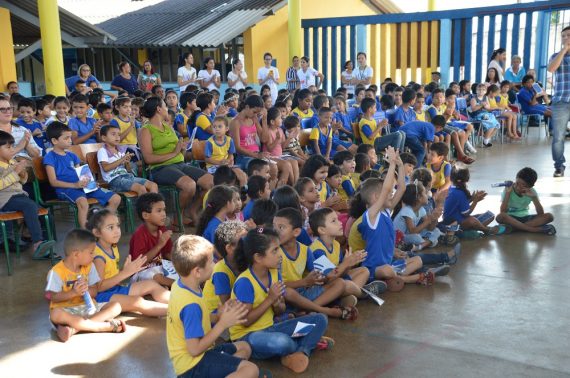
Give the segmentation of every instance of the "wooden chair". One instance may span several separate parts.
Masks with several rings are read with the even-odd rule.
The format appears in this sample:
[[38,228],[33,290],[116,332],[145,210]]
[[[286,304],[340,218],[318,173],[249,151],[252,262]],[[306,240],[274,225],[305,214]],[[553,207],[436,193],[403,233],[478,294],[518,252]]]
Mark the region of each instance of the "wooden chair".
[[299,137],[299,142],[301,146],[303,149],[307,147],[309,145],[310,141],[310,136],[312,129],[302,129],[300,134]]
[[[35,178],[33,182],[33,188],[36,201],[40,206],[45,207],[53,211],[64,208],[71,212],[74,218],[75,227],[80,228],[78,217],[77,208],[76,204],[65,200],[54,199],[52,200],[44,200],[41,193],[40,183],[49,183],[49,182],[46,170],[43,164],[43,157],[37,157],[33,159],[33,169]],[[99,203],[95,198],[88,198],[88,203],[90,206]],[[52,222],[52,226],[55,231],[55,226]]]
[[103,147],[103,143],[88,143],[90,144],[86,144],[72,145],[69,149],[69,151],[72,152],[78,156],[81,162],[85,163],[87,162],[86,157],[88,153],[92,152],[96,152],[102,148]]
[[[22,212],[17,211],[15,212],[6,212],[0,213],[0,231],[2,234],[2,238],[4,245],[4,251],[5,251],[8,275],[12,275],[12,268],[10,260],[10,250],[8,236],[7,224],[11,222],[24,221],[24,216]],[[38,211],[38,217],[40,217],[44,220],[47,234],[48,240],[54,240],[55,229],[52,229],[52,222],[51,215],[48,209],[40,208]],[[16,257],[20,258],[20,252],[19,239],[20,241],[19,227],[16,223],[13,226],[13,232],[16,251]],[[50,253],[50,258],[53,266],[55,258],[53,247],[49,249]]]
[[198,163],[204,163],[205,161],[205,151],[206,141],[194,139],[192,146],[192,160]]
[[[126,225],[126,231],[130,233],[134,232],[135,228],[135,208],[134,203],[138,197],[137,193],[133,191],[129,191],[127,192],[117,192],[122,198],[122,202],[124,205]],[[98,161],[97,156],[97,152],[90,152],[86,154],[86,161],[90,169],[93,174],[95,179],[100,187],[104,188],[108,188],[108,184],[103,180],[102,175]]]

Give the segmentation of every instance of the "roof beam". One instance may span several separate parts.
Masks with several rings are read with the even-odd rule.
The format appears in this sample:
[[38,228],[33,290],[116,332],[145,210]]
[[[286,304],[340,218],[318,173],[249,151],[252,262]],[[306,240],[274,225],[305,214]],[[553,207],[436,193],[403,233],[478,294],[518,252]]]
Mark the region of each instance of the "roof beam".
[[[0,0],[0,7],[6,8],[13,14],[17,17],[31,24],[39,27],[40,21],[38,17],[24,10],[5,0]],[[61,33],[62,40],[77,48],[83,48],[87,47],[84,39],[72,36],[72,35],[62,30]]]
[[15,56],[15,62],[17,63],[28,56],[35,52],[37,50],[41,48],[42,43],[41,39],[36,41],[24,49],[18,52]]

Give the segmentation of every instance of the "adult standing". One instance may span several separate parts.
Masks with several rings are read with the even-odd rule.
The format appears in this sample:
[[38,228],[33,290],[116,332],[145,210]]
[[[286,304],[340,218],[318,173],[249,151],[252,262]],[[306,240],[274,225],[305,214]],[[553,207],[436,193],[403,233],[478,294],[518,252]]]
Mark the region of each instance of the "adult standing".
[[297,71],[299,70],[300,66],[299,58],[298,56],[294,56],[292,60],[292,66],[287,69],[286,74],[287,89],[291,93],[297,89],[298,89],[300,84],[299,79],[297,75]]
[[344,65],[345,70],[341,74],[341,82],[343,87],[347,89],[348,98],[353,98],[354,94],[356,79],[354,76],[353,65],[352,61],[348,60]]
[[560,51],[552,55],[549,61],[548,67],[548,71],[554,74],[554,93],[551,106],[552,114],[552,130],[553,134],[552,147],[552,154],[555,170],[554,177],[560,177],[564,176],[565,167],[564,148],[565,138],[567,126],[570,119],[570,26],[566,26],[562,31],[562,47]]
[[505,63],[506,59],[506,50],[503,48],[499,48],[494,50],[491,56],[490,61],[488,66],[488,70],[492,68],[496,69],[498,74],[497,80],[499,83],[503,81],[504,71],[503,67]]
[[243,64],[240,59],[234,59],[232,63],[232,71],[228,73],[227,77],[228,85],[231,88],[237,90],[243,89],[248,85],[247,78],[248,78],[247,74],[243,68]]
[[153,86],[162,84],[161,79],[159,74],[154,71],[151,60],[146,60],[143,64],[143,68],[139,74],[138,79],[139,89],[145,92],[151,92]]
[[221,84],[221,76],[218,70],[215,70],[215,60],[211,57],[206,57],[204,60],[204,68],[198,72],[198,79],[201,80],[201,86],[211,91],[212,90],[220,88]]
[[201,200],[192,201],[197,192],[197,186],[204,190],[209,190],[213,185],[213,176],[200,169],[192,166],[184,161],[184,154],[188,143],[178,138],[174,130],[169,124],[168,108],[162,99],[155,97],[150,97],[145,102],[141,110],[141,115],[149,120],[140,130],[139,143],[144,160],[150,166],[150,179],[160,185],[175,185],[180,191],[180,207],[184,213],[188,207],[190,211],[188,216],[192,221],[197,222],[197,216],[198,204],[202,204]]
[[21,158],[31,160],[32,158],[41,156],[42,150],[36,143],[29,130],[12,122],[13,114],[13,109],[10,103],[7,99],[0,99],[0,130],[4,131],[12,135],[15,141],[13,147],[16,159]]
[[279,72],[277,68],[271,65],[273,58],[271,53],[267,52],[264,55],[264,67],[259,68],[257,77],[259,85],[268,85],[271,91],[272,103],[274,104],[277,98],[278,92],[277,86],[279,83]]
[[128,62],[122,61],[118,66],[120,73],[115,77],[111,83],[111,89],[119,91],[124,90],[128,92],[128,94],[132,96],[137,89],[138,91],[138,82],[135,76],[131,74],[131,67]]
[[358,66],[355,72],[354,72],[356,80],[356,85],[363,85],[367,88],[370,86],[373,74],[373,70],[372,67],[367,66],[367,55],[363,52],[359,52],[357,55]]
[[521,57],[515,54],[511,59],[511,66],[506,70],[504,75],[504,79],[510,81],[512,85],[519,86],[522,84],[522,79],[526,74],[525,68],[521,65],[522,61]]
[[101,88],[101,85],[97,78],[93,75],[92,75],[90,66],[87,64],[83,64],[78,67],[77,75],[75,75],[65,79],[66,89],[66,93],[71,93],[71,91],[75,89],[75,84],[80,80],[84,80],[86,87],[91,87],[91,83],[95,81],[97,88]]
[[[324,75],[311,67],[309,63],[310,61],[308,57],[304,56],[300,59],[301,64],[301,68],[297,71],[297,75],[299,79],[300,85],[299,89],[305,89],[315,85],[318,88],[320,88],[322,84],[324,79]],[[318,84],[316,82],[316,77],[320,78]]]
[[194,61],[193,54],[188,52],[183,53],[179,62],[179,66],[177,74],[177,81],[180,88],[180,93],[184,92],[188,85],[194,84],[198,81],[197,76],[196,69],[192,66]]

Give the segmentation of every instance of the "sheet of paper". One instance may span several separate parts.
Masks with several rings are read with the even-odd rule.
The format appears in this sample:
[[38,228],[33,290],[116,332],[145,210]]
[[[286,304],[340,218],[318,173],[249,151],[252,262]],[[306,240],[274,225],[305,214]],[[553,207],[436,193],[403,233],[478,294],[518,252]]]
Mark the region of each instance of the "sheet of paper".
[[313,264],[315,270],[319,271],[324,275],[326,276],[330,271],[336,268],[336,266],[324,255],[314,261]]
[[383,300],[369,291],[363,288],[361,288],[362,291],[369,295],[371,299],[373,299],[380,307],[384,302],[384,300]]
[[291,337],[294,338],[301,337],[305,336],[310,333],[315,326],[315,324],[306,323],[302,322],[298,321]]

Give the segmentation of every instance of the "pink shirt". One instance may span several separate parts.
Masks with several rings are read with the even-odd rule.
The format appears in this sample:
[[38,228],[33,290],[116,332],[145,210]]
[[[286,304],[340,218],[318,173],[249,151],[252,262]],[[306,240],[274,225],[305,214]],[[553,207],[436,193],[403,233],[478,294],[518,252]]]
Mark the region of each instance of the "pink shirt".
[[[263,150],[270,153],[272,155],[270,156],[279,157],[281,156],[283,152],[281,143],[277,143],[273,148],[274,149],[269,150],[265,144],[263,146]],[[285,137],[283,132],[282,129],[278,128],[276,129],[269,129],[269,132],[271,136],[271,143],[273,143],[277,137],[277,133],[281,134],[281,140],[285,140]]]
[[254,123],[249,126],[244,125],[240,125],[239,130],[240,147],[252,152],[259,152],[259,146],[257,142],[257,129]]

